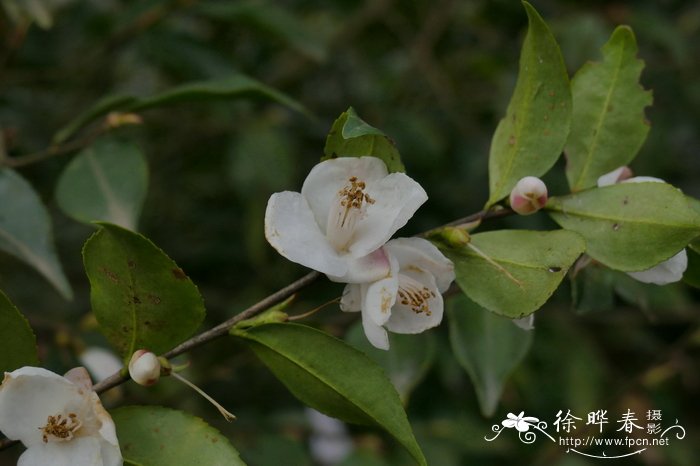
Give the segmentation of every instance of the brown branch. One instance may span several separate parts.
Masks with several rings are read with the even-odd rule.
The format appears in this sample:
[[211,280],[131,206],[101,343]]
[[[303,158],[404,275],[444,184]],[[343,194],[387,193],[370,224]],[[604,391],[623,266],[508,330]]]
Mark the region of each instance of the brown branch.
[[82,149],[92,144],[98,137],[113,128],[106,122],[98,126],[92,131],[84,136],[66,143],[52,146],[40,151],[22,156],[13,158],[8,156],[0,159],[0,166],[4,166],[10,168],[17,168],[35,163],[57,156],[69,154]]

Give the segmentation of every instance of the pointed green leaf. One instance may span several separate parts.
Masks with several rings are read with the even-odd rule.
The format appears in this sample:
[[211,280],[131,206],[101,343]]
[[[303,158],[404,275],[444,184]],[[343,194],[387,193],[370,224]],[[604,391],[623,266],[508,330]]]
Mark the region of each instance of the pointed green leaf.
[[196,287],[177,264],[145,237],[111,224],[101,224],[102,228],[88,239],[83,249],[84,266],[91,285],[91,305],[102,331],[127,361],[135,350],[145,348],[158,354],[167,351],[193,334],[204,318],[205,311],[202,299]]
[[126,463],[147,466],[218,465],[245,466],[238,453],[225,436],[199,418],[176,410],[155,406],[129,406],[114,410],[111,414],[116,426],[116,431],[123,457]]
[[0,374],[11,371],[24,366],[39,366],[35,336],[27,320],[13,304],[4,293],[0,290],[0,342],[2,342],[2,351],[0,351]]
[[356,113],[353,108],[348,108],[334,123],[327,137],[324,149],[324,156],[321,161],[339,157],[355,157],[370,156],[379,158],[385,162],[389,172],[405,172],[405,168],[401,160],[400,155],[393,141],[382,132],[363,121]]
[[505,116],[500,122],[493,136],[489,158],[489,173],[490,195],[487,205],[491,205],[508,195],[519,179],[528,176],[541,176],[553,166],[562,151],[570,128],[571,114],[571,96],[568,77],[559,47],[546,24],[530,4],[523,2],[529,21],[529,28],[521,52],[518,79]]
[[0,169],[0,234],[0,250],[3,250],[25,262],[41,273],[65,299],[72,299],[72,290],[62,268],[54,247],[49,214],[31,185],[15,172],[9,169]]
[[56,198],[59,206],[69,216],[79,221],[87,223],[98,220],[113,223],[134,231],[145,198],[148,180],[148,167],[142,154],[136,145],[107,140],[101,140],[81,152],[66,166],[59,179],[56,191]]
[[367,340],[361,323],[357,323],[348,330],[344,340],[363,352],[383,368],[399,394],[404,404],[408,402],[410,394],[426,375],[434,360],[436,347],[434,334],[430,332],[425,332],[418,334],[403,334],[389,333],[390,351],[377,349]]
[[637,58],[637,46],[634,34],[628,26],[619,26],[602,49],[603,62],[589,62],[580,69],[572,80],[573,113],[571,132],[565,149],[567,161],[566,173],[572,192],[595,186],[598,177],[632,161],[646,139],[649,128],[643,110],[652,103],[652,93],[643,89],[638,81],[645,63]]
[[142,98],[123,94],[106,97],[100,100],[90,108],[82,113],[54,135],[54,142],[59,143],[68,139],[89,123],[111,111],[117,111],[134,112],[177,103],[206,100],[219,100],[239,97],[258,96],[269,99],[305,115],[310,116],[309,112],[302,104],[283,93],[252,78],[241,74],[237,74],[229,77],[186,83],[172,88],[159,94]]
[[458,361],[469,375],[475,388],[482,414],[490,418],[495,412],[505,384],[512,371],[523,360],[531,345],[534,332],[520,329],[509,319],[492,314],[463,295],[447,300],[447,307],[451,346]]
[[550,198],[546,207],[555,221],[564,228],[578,232],[586,239],[588,255],[611,268],[623,271],[636,271],[645,270],[675,255],[700,233],[700,213],[696,212],[679,190],[666,183],[648,182],[644,183],[625,183],[582,191],[568,196]]
[[442,251],[455,263],[456,282],[467,296],[480,305],[489,310],[505,317],[516,318],[527,316],[541,307],[551,296],[557,288],[573,263],[585,251],[585,242],[578,234],[564,230],[548,231],[505,230],[474,234],[471,243],[479,252],[467,245],[459,249],[443,247]]
[[285,385],[296,397],[309,406],[328,415],[353,423],[378,425],[391,434],[407,449],[419,464],[425,465],[426,461],[415,439],[398,395],[382,369],[365,355],[342,341],[313,328],[296,324],[268,324],[246,330],[234,329],[232,334],[245,340],[261,360]]

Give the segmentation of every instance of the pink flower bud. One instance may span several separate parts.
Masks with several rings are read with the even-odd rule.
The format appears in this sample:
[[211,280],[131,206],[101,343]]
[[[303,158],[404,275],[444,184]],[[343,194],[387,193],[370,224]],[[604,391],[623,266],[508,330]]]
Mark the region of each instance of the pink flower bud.
[[153,353],[144,349],[135,351],[129,363],[129,373],[132,379],[137,383],[144,386],[152,385],[158,381],[161,373],[161,365],[156,355]]
[[521,179],[512,190],[510,196],[510,200],[511,208],[517,213],[521,215],[528,215],[538,211],[547,203],[547,189],[545,184],[539,178],[528,176]]

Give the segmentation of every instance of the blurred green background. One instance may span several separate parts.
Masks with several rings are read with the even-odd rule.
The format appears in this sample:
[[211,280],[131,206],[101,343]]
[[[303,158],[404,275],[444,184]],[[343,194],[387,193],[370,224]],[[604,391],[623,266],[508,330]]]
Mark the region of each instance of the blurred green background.
[[[334,119],[349,106],[396,141],[409,174],[423,185],[431,197],[401,234],[413,234],[479,210],[488,196],[487,157],[491,135],[506,106],[514,85],[527,16],[516,0],[434,1],[236,1],[2,0],[6,12],[0,16],[0,125],[8,154],[15,157],[48,147],[55,132],[101,97],[120,92],[147,96],[185,82],[245,73],[303,103],[314,119],[262,99],[215,100],[144,111],[142,125],[120,128],[111,136],[136,142],[148,157],[151,181],[139,229],[177,261],[199,287],[208,307],[207,326],[218,323],[305,273],[304,269],[280,257],[263,239],[263,213],[271,192],[299,189],[306,173],[321,157],[325,136]],[[567,280],[552,300],[537,313],[535,337],[529,354],[512,375],[494,419],[482,418],[471,382],[449,349],[447,324],[431,332],[435,348],[431,365],[409,399],[408,416],[431,464],[440,466],[524,464],[574,466],[602,461],[574,455],[542,438],[530,446],[520,443],[511,430],[492,443],[483,439],[510,412],[536,416],[551,424],[558,410],[570,409],[581,418],[590,410],[607,409],[612,422],[629,408],[641,415],[650,409],[663,409],[665,426],[677,421],[687,429],[686,438],[614,464],[647,465],[697,465],[699,453],[700,337],[699,292],[681,284],[662,287],[641,284],[623,276],[591,268],[571,285]],[[561,46],[571,76],[585,61],[600,58],[599,49],[618,23],[633,27],[646,65],[641,81],[654,92],[654,106],[646,112],[653,129],[632,167],[636,174],[657,176],[700,198],[700,4],[695,1],[642,1],[628,2],[535,0],[534,5],[552,29]],[[313,465],[307,444],[310,428],[302,407],[242,345],[223,339],[191,353],[189,375],[240,419],[228,425],[192,392],[167,379],[151,390],[129,384],[105,399],[107,404],[162,404],[195,413],[223,431],[250,465]],[[89,291],[79,250],[93,230],[60,214],[53,199],[57,177],[71,156],[60,156],[19,170],[36,188],[51,211],[58,251],[77,297],[66,303],[36,272],[8,255],[0,254],[0,286],[27,316],[37,333],[44,365],[58,371],[77,365],[77,356],[86,346],[105,345],[90,318]],[[391,439],[377,430],[351,427],[356,452],[344,465],[410,465],[410,460]],[[292,312],[307,310],[339,294],[342,288],[323,281],[303,293]],[[316,315],[312,322],[341,337],[356,319],[332,308]],[[484,228],[554,228],[545,215],[492,222]],[[552,194],[567,191],[562,161],[545,178]],[[21,447],[0,454],[0,464],[12,464]],[[14,5],[26,13],[25,19],[9,16]]]

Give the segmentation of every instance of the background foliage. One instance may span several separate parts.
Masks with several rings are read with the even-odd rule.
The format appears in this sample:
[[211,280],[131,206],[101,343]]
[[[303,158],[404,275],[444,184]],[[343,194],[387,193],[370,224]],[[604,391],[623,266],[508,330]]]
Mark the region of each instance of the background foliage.
[[[480,209],[488,198],[488,154],[491,137],[511,95],[527,19],[518,1],[301,1],[271,2],[46,0],[33,25],[0,15],[0,125],[9,155],[29,154],[47,148],[61,128],[106,95],[130,95],[144,122],[111,132],[112,141],[134,143],[146,157],[150,181],[137,228],[175,260],[200,288],[208,310],[206,326],[214,325],[304,273],[300,267],[281,258],[264,242],[263,209],[271,192],[298,188],[306,173],[322,156],[325,136],[335,118],[349,107],[396,142],[408,173],[422,184],[431,197],[403,233],[413,234]],[[408,399],[408,417],[431,465],[498,464],[519,459],[526,464],[578,465],[586,463],[542,442],[526,447],[513,438],[490,443],[482,439],[506,412],[527,412],[551,422],[559,408],[575,412],[662,409],[669,423],[676,416],[690,434],[685,440],[626,463],[692,465],[698,427],[700,329],[697,291],[679,284],[663,287],[639,284],[623,274],[589,267],[573,285],[565,284],[538,314],[531,348],[506,385],[495,419],[483,419],[470,378],[449,349],[448,324],[432,331],[435,349],[429,364]],[[596,2],[539,0],[534,4],[560,43],[570,77],[589,59],[601,60],[600,50],[618,23],[632,26],[646,66],[640,81],[654,92],[654,106],[646,111],[652,126],[646,143],[632,166],[636,174],[661,177],[693,196],[700,197],[700,63],[700,5],[691,1]],[[130,383],[106,396],[105,403],[156,404],[182,409],[202,417],[224,433],[250,465],[301,464],[311,464],[306,441],[310,431],[301,405],[240,343],[228,338],[191,353],[189,375],[239,417],[228,425],[190,392],[166,379],[150,390]],[[59,372],[77,364],[77,356],[88,346],[106,344],[90,314],[89,288],[79,249],[94,229],[63,215],[57,177],[74,156],[60,156],[18,170],[39,192],[51,215],[57,250],[75,298],[66,302],[38,273],[9,255],[0,254],[0,285],[36,330],[43,364]],[[243,73],[297,100],[307,111],[259,97],[269,92],[245,88],[247,99],[210,98],[235,95],[216,88],[197,89],[199,100],[175,103],[165,108],[147,108],[151,97],[193,81],[225,79],[233,73]],[[409,458],[386,433],[353,427],[357,464],[408,464]],[[340,294],[342,287],[323,282],[304,293],[289,313],[305,311]],[[355,319],[330,308],[316,318],[323,329],[342,338]],[[555,228],[545,215],[530,218],[508,218],[485,225],[489,228]],[[554,195],[568,191],[562,162],[545,179]],[[14,451],[1,454],[0,464],[13,464]]]

